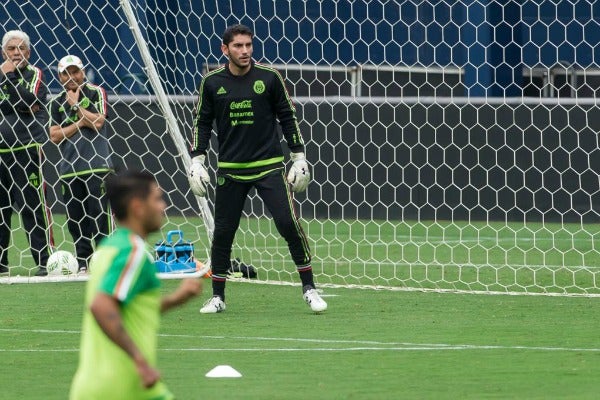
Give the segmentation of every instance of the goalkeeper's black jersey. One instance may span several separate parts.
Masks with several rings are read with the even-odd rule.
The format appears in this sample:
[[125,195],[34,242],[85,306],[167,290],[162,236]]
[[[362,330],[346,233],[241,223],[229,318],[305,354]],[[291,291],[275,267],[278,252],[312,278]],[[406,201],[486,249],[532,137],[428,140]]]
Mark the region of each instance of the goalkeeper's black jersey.
[[216,132],[218,140],[218,162],[219,174],[253,174],[271,169],[283,167],[283,152],[277,126],[277,119],[291,152],[304,152],[304,145],[297,121],[295,109],[281,76],[275,69],[253,62],[249,71],[241,76],[232,75],[227,64],[205,75],[200,85],[198,103],[195,112],[191,153],[194,156],[206,153],[208,147],[214,120],[216,120]]

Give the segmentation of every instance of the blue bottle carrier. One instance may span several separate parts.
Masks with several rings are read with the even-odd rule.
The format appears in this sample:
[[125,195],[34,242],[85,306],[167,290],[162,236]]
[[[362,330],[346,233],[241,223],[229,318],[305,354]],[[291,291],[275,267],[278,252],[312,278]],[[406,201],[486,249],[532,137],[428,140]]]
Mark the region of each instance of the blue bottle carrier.
[[[192,243],[183,239],[183,232],[180,230],[167,231],[166,240],[157,242],[155,246],[156,258],[155,265],[159,273],[187,273],[196,271],[196,265],[194,259],[194,247]],[[174,237],[178,237],[175,242]]]

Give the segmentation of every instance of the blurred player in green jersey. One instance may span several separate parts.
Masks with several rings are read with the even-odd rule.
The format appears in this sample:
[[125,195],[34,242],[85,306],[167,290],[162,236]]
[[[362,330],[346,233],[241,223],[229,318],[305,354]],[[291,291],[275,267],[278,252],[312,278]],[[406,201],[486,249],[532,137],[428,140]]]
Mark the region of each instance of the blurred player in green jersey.
[[87,284],[79,363],[71,388],[70,399],[98,399],[124,400],[143,399],[170,399],[174,398],[161,379],[157,368],[157,333],[162,312],[184,303],[201,292],[201,282],[197,279],[184,279],[176,291],[164,297],[160,297],[160,282],[156,274],[156,268],[146,248],[145,239],[149,233],[159,230],[162,224],[166,204],[161,190],[152,175],[146,172],[127,171],[117,176],[111,174],[106,181],[107,195],[119,227],[113,234],[102,242],[91,259],[90,278]]

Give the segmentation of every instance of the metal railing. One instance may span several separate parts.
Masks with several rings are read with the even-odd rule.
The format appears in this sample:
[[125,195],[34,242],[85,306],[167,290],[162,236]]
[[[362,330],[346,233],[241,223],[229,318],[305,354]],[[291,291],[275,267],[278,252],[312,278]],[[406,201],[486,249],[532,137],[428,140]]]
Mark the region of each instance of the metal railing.
[[[269,64],[285,76],[293,95],[299,97],[312,95],[321,96],[343,96],[356,97],[369,96],[398,97],[419,95],[426,96],[450,96],[455,95],[462,96],[465,92],[463,82],[464,71],[458,67],[450,66],[446,67],[434,66],[401,66],[362,64],[350,66],[330,65],[278,64]],[[209,63],[202,66],[205,73],[222,65]]]

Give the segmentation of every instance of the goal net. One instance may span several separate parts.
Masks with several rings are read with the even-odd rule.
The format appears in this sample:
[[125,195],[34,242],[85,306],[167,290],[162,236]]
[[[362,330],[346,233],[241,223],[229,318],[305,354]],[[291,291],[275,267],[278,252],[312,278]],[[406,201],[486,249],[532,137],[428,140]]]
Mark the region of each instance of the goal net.
[[[86,60],[88,79],[107,88],[112,109],[111,138],[118,163],[152,170],[165,190],[170,206],[164,232],[178,228],[195,244],[197,257],[207,260],[210,238],[201,206],[189,190],[185,176],[186,162],[176,131],[188,141],[198,85],[203,74],[224,60],[219,47],[221,35],[227,25],[240,22],[255,30],[254,58],[280,69],[296,104],[314,179],[306,192],[295,197],[314,256],[313,266],[318,284],[420,290],[597,296],[600,292],[596,277],[600,255],[596,246],[600,192],[598,150],[599,112],[594,102],[600,74],[595,52],[600,36],[593,1],[534,1],[515,2],[483,0],[465,3],[365,1],[172,2],[165,0],[108,1],[101,3],[35,0],[25,4],[11,0],[0,8],[3,30],[22,28],[32,36],[33,63],[46,68],[50,90],[59,90],[54,65],[63,54],[74,53]],[[231,256],[257,268],[260,281],[292,283],[298,281],[285,241],[280,237],[260,199],[251,192]],[[69,250],[71,246],[52,168],[56,149],[47,143],[46,181],[50,186],[56,247]],[[10,276],[33,271],[22,229],[15,218],[10,252]],[[214,141],[209,156],[213,181],[217,157]],[[135,24],[123,12],[130,5]],[[209,191],[208,208],[215,192]]]

